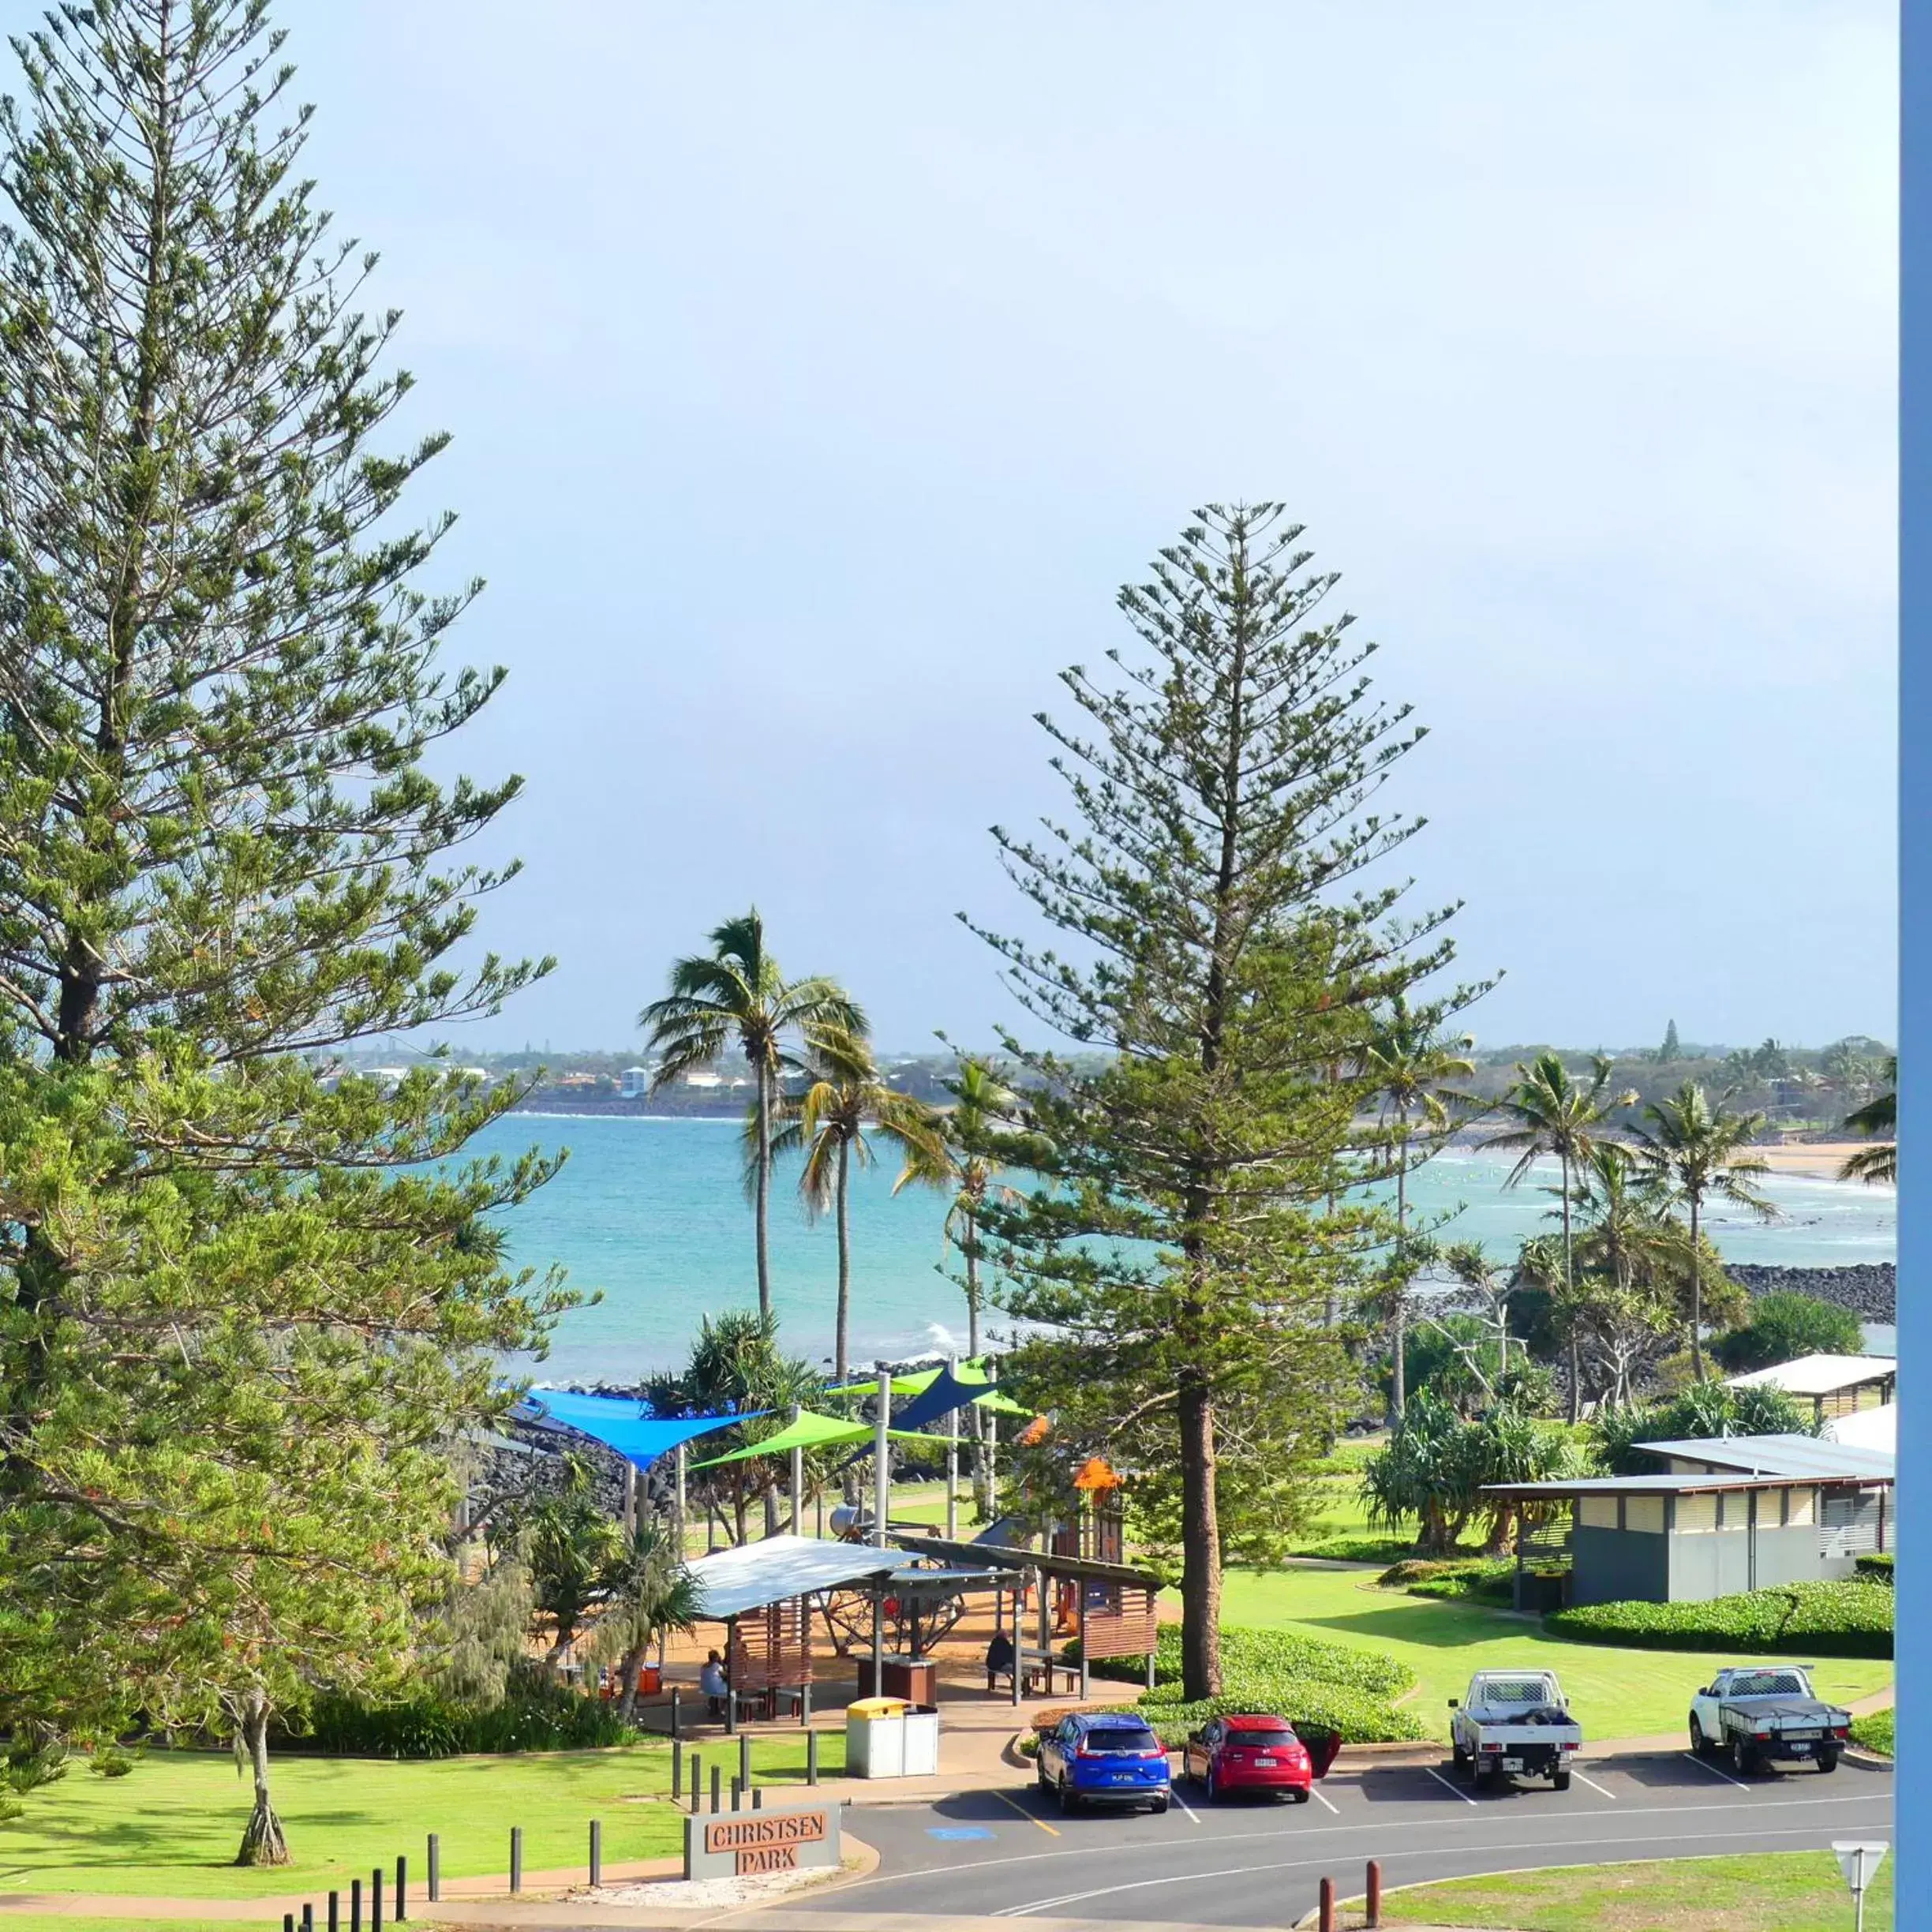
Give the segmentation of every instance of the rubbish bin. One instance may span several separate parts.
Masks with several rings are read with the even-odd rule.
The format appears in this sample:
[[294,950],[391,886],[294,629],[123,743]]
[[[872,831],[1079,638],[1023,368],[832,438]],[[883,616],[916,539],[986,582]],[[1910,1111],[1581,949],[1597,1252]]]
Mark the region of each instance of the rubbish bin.
[[903,1773],[908,1777],[938,1775],[938,1769],[939,1714],[936,1705],[920,1705],[908,1711],[904,1719]]
[[895,1777],[904,1775],[907,1702],[901,1698],[871,1698],[856,1700],[847,1707],[847,1776],[862,1778]]

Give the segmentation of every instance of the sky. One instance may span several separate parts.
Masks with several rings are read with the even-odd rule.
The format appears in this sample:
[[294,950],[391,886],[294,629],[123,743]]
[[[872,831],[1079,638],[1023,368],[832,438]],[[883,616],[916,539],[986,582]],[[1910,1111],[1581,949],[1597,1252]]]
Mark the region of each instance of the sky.
[[481,934],[500,952],[557,955],[554,975],[455,1043],[624,1047],[672,958],[754,900],[786,971],[844,978],[893,1050],[986,1039],[1017,1013],[959,913],[1030,931],[987,833],[1056,807],[1038,710],[1067,709],[1055,673],[1129,638],[1112,597],[1207,500],[1283,501],[1378,653],[1378,694],[1413,706],[1432,735],[1402,770],[1395,802],[1431,821],[1406,853],[1420,900],[1457,900],[1463,965],[1506,976],[1469,1019],[1483,1043],[1690,1040],[1814,1042],[1894,1028],[1895,20],[1878,0],[1193,3],[669,5],[586,0],[558,13],[481,0],[334,0],[279,9],[316,120],[308,162],[341,229],[382,251],[373,297],[404,310],[399,358],[417,378],[407,426],[453,431],[416,502],[460,512],[437,573],[489,580],[450,649],[511,675],[460,747],[464,769],[527,780],[496,846],[526,870],[486,906]]

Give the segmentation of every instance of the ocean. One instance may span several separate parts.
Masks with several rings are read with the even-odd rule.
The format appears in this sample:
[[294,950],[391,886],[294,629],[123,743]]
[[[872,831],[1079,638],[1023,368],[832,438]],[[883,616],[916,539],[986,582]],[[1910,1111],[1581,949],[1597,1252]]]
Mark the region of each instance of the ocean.
[[[512,1155],[535,1145],[570,1155],[556,1180],[504,1218],[514,1260],[524,1266],[562,1264],[577,1289],[603,1290],[601,1304],[566,1316],[543,1364],[521,1365],[541,1380],[630,1380],[680,1361],[702,1312],[756,1305],[752,1211],[739,1183],[739,1124],[726,1119],[515,1115],[496,1121],[470,1144],[472,1152]],[[897,1167],[885,1161],[855,1177],[852,1208],[852,1345],[855,1360],[964,1349],[964,1292],[941,1272],[945,1197],[928,1189],[891,1192]],[[1767,1225],[1719,1204],[1709,1213],[1709,1231],[1726,1257],[1742,1262],[1819,1267],[1894,1260],[1896,1198],[1891,1190],[1776,1175],[1763,1184],[1781,1215]],[[1550,1228],[1555,1165],[1514,1190],[1504,1188],[1507,1158],[1456,1148],[1411,1177],[1409,1200],[1423,1221],[1459,1209],[1447,1237],[1477,1240],[1501,1259],[1530,1234]],[[774,1177],[770,1238],[774,1302],[788,1349],[817,1360],[829,1354],[836,1289],[836,1241],[829,1219],[809,1223],[797,1203],[796,1163]]]

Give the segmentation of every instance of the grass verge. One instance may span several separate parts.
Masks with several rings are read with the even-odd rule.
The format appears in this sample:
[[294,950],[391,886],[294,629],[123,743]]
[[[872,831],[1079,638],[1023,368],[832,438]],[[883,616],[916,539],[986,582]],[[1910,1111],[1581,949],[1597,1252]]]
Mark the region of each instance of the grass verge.
[[[1851,1904],[1836,1861],[1829,1852],[1810,1852],[1570,1867],[1444,1881],[1385,1894],[1383,1915],[1384,1924],[1513,1929],[1513,1932],[1841,1932],[1851,1922]],[[1866,1899],[1866,1932],[1885,1932],[1893,1925],[1891,1863],[1889,1859]]]
[[1852,1728],[1852,1742],[1862,1747],[1889,1757],[1895,1754],[1895,1711],[1889,1708],[1855,1720]]
[[[442,1871],[453,1878],[507,1870],[511,1826],[523,1827],[527,1870],[575,1866],[586,1861],[588,1821],[601,1819],[605,1859],[610,1863],[668,1855],[681,1844],[680,1813],[668,1801],[669,1746],[653,1743],[616,1750],[406,1762],[287,1756],[273,1766],[273,1792],[296,1863],[274,1870],[240,1870],[231,1863],[247,1814],[250,1793],[227,1753],[152,1752],[126,1777],[110,1781],[77,1774],[30,1795],[24,1818],[0,1829],[0,1892],[84,1893],[242,1899],[338,1888],[405,1853],[420,1881],[428,1833],[439,1833]],[[803,1779],[804,1740],[796,1735],[755,1739],[752,1767],[757,1781]],[[822,1773],[829,1777],[843,1772],[843,1732],[821,1735]],[[700,1747],[700,1757],[733,1774],[737,1751]],[[0,1914],[9,1932],[20,1923]]]
[[[1690,1696],[1720,1663],[1752,1659],[1568,1642],[1544,1631],[1537,1621],[1466,1601],[1432,1601],[1376,1588],[1358,1572],[1294,1570],[1269,1574],[1230,1571],[1225,1578],[1222,1612],[1225,1623],[1284,1629],[1376,1651],[1410,1668],[1417,1687],[1399,1708],[1416,1716],[1429,1737],[1447,1739],[1447,1699],[1462,1695],[1471,1673],[1480,1668],[1548,1668],[1558,1672],[1587,1736],[1601,1739],[1680,1732],[1685,1727]],[[1815,1679],[1820,1694],[1846,1703],[1887,1687],[1893,1667],[1883,1659],[1820,1658]]]

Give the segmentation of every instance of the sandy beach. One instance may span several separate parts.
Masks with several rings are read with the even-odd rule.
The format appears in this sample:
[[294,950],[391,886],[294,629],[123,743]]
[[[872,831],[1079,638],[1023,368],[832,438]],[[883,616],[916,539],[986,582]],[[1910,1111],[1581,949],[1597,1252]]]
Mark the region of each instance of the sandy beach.
[[1837,1178],[1840,1166],[1848,1156],[1872,1143],[1863,1141],[1841,1141],[1760,1146],[1753,1149],[1773,1173],[1829,1180]]

